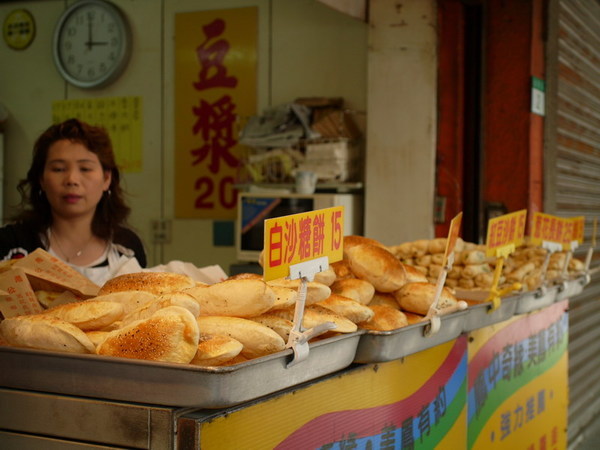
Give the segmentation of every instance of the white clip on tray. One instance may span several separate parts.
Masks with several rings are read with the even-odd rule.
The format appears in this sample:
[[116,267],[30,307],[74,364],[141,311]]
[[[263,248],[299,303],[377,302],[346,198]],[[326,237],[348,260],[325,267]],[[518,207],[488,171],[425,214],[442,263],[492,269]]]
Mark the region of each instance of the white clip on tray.
[[468,309],[440,316],[440,328],[435,334],[425,335],[430,324],[429,320],[413,324],[390,331],[378,331],[368,330],[360,338],[354,362],[359,363],[371,363],[384,362],[399,359],[405,356],[422,351],[449,341],[458,337],[463,331],[465,318],[468,313]]
[[590,282],[591,278],[589,274],[586,274],[574,279],[568,280],[558,285],[558,290],[555,301],[561,301],[565,299],[569,299],[581,293],[586,285]]
[[362,330],[357,332],[337,336],[310,343],[310,355],[300,364],[288,368],[294,352],[289,349],[242,363],[229,366],[207,367],[102,356],[89,354],[73,354],[4,346],[0,347],[0,386],[11,388],[120,401],[169,406],[215,409],[236,405],[341,370],[352,363]]

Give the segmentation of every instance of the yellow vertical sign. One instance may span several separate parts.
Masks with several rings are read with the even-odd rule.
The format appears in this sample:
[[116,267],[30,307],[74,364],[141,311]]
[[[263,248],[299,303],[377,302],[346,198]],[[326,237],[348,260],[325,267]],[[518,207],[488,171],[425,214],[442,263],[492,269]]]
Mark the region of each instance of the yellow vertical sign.
[[245,149],[237,141],[239,118],[256,114],[257,80],[257,7],[200,11],[175,14],[175,216],[181,218],[234,219],[237,197],[234,185]]
[[344,206],[339,206],[309,212],[279,217],[265,220],[264,224],[265,230],[264,259],[263,263],[264,271],[264,277],[265,281],[288,276],[290,265],[326,256],[330,263],[342,260],[343,254]]

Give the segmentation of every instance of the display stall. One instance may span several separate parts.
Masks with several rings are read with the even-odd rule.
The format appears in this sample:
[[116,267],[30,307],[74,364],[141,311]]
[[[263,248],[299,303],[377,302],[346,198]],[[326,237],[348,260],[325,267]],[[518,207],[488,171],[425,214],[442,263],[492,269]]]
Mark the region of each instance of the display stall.
[[[545,279],[553,251],[544,252],[538,286],[525,289],[518,282],[499,287],[501,269],[523,234],[524,212],[502,216],[489,223],[502,226],[487,243],[488,256],[480,252],[476,258],[491,258],[488,289],[456,290],[456,299],[444,285],[455,258],[460,216],[453,220],[448,238],[442,242],[437,283],[408,281],[406,268],[387,249],[364,243],[367,238],[342,236],[343,212],[341,206],[265,221],[264,275],[199,285],[185,275],[139,272],[114,278],[91,295],[92,284],[77,284],[57,262],[39,252],[14,264],[11,270],[0,275],[8,290],[2,298],[5,317],[19,307],[29,311],[1,321],[0,368],[0,441],[2,449],[75,448],[152,448],[160,449],[229,448],[233,449],[364,448],[526,448],[531,449],[566,448],[568,397],[568,299],[582,292],[589,281],[589,259],[575,275],[567,271],[571,253],[562,254],[562,276]],[[330,269],[326,263],[347,260],[355,274],[361,273],[360,252],[378,254],[393,265],[374,278],[375,269],[363,275],[406,307],[405,286],[428,288],[420,298],[421,317],[401,326],[373,326],[373,318],[351,321],[320,306],[336,295],[335,280],[329,286],[312,280]],[[297,261],[286,257],[285,230],[308,218],[331,226],[333,233],[323,233],[323,254]],[[244,341],[245,357],[218,364],[194,363],[201,351],[198,328],[210,335],[212,322]],[[77,336],[80,344],[93,336],[103,315],[92,315],[90,308],[100,308],[103,297],[112,295],[111,309],[121,293],[131,311],[105,321],[98,344],[88,341],[92,351],[61,351],[62,347],[40,347],[49,340],[72,345],[72,340],[56,340],[56,329],[72,330],[61,338]],[[39,314],[34,294],[19,292],[20,284],[37,283],[44,277],[80,293],[90,290],[90,300],[68,302]],[[258,322],[241,317],[262,317],[255,309],[265,302],[264,310],[290,313],[287,344],[272,328],[267,331],[280,343],[277,351],[258,346]],[[148,349],[165,344],[153,331],[168,309],[183,323],[188,316],[193,326],[160,329],[176,344],[172,351],[147,353]],[[130,300],[142,289],[165,288],[164,279],[183,284],[159,303],[153,300],[138,307]],[[400,289],[389,276],[395,266],[403,269]],[[185,309],[184,293],[194,299],[191,310],[203,308],[204,316]],[[572,228],[565,236],[573,247],[577,234]],[[75,311],[87,313],[85,328]],[[296,286],[272,293],[278,285]],[[243,322],[247,335],[235,330]],[[462,259],[475,257],[471,250]],[[509,270],[524,272],[518,265]],[[114,290],[128,284],[124,292]],[[360,301],[345,299],[356,306]],[[566,218],[564,225],[576,223]]]
[[[112,446],[129,448],[345,448],[352,443],[357,448],[508,448],[527,443],[526,448],[566,448],[568,378],[567,373],[568,302],[555,295],[553,303],[516,315],[485,326],[434,340],[423,337],[420,324],[407,327],[407,337],[413,329],[420,330],[422,344],[387,333],[362,333],[314,346],[308,359],[290,368],[285,364],[293,358],[290,351],[226,368],[212,370],[91,355],[87,358],[47,351],[0,347],[0,404],[0,439],[3,448],[57,448],[68,444],[73,448]],[[455,313],[464,325],[477,308]],[[580,279],[567,283],[568,289],[584,288]],[[390,361],[391,348],[404,355]],[[368,363],[353,361],[366,359],[367,349],[374,352]],[[524,296],[516,296],[514,301],[532,303]],[[363,356],[355,351],[362,346]]]

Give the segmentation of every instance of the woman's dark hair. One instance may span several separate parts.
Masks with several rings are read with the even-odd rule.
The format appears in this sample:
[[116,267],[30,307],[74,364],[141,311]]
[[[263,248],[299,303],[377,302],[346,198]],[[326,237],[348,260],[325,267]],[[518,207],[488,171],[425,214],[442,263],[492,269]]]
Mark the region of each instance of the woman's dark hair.
[[76,119],[70,119],[63,122],[49,127],[37,140],[34,145],[32,163],[26,178],[20,181],[17,188],[21,196],[21,211],[15,219],[39,233],[45,232],[52,225],[52,216],[50,204],[41,188],[40,180],[43,174],[49,149],[56,141],[67,140],[84,145],[88,150],[97,155],[103,170],[111,172],[111,182],[108,190],[103,195],[97,206],[92,223],[92,233],[104,239],[110,239],[118,226],[124,225],[131,209],[124,202],[124,193],[120,186],[120,174],[116,164],[111,141],[109,135],[103,128],[92,126]]

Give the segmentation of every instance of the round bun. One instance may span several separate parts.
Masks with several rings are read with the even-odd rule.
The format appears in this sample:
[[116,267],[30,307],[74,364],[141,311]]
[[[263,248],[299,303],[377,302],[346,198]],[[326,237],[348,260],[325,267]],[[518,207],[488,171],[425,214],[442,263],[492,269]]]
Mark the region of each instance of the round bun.
[[359,278],[369,281],[375,288],[378,292],[392,292],[397,290],[406,283],[406,272],[402,263],[390,252],[384,248],[369,244],[361,244],[355,246],[348,250],[348,259],[352,272]]

